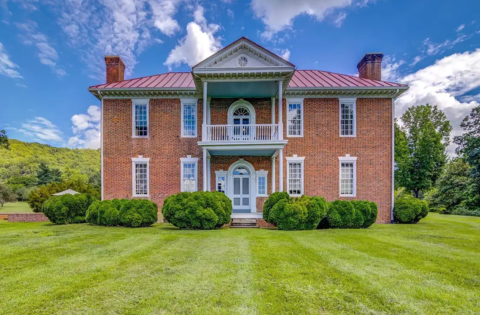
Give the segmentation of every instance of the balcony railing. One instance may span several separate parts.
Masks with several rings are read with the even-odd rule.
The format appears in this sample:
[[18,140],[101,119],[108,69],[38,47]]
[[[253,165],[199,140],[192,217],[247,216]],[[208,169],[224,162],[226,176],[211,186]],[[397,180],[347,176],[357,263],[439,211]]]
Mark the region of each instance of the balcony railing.
[[252,124],[248,125],[204,125],[202,141],[220,142],[256,142],[282,140],[281,131],[279,124]]

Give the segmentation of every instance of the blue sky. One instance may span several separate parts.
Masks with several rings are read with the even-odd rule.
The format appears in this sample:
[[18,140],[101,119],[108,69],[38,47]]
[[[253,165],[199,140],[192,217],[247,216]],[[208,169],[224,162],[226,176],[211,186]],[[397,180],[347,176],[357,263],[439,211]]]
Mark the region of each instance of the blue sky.
[[397,116],[401,115],[409,106],[427,103],[435,104],[445,111],[452,122],[455,134],[460,133],[459,122],[480,100],[480,2],[476,0],[447,1],[433,0],[323,0],[248,0],[193,1],[189,0],[65,0],[0,0],[0,128],[5,128],[10,137],[26,141],[34,141],[59,146],[99,148],[99,102],[87,90],[88,86],[104,82],[104,54],[120,54],[127,65],[127,79],[171,71],[189,71],[191,66],[240,37],[245,36],[288,59],[300,69],[318,69],[348,74],[357,74],[356,65],[365,52],[384,52],[383,79],[409,84],[412,88],[396,101]]

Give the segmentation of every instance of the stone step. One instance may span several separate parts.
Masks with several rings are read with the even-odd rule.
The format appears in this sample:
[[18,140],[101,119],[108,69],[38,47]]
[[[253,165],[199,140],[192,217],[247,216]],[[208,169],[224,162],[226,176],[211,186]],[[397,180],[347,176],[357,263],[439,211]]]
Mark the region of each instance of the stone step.
[[234,228],[255,228],[259,227],[257,225],[256,219],[244,218],[235,218],[233,219],[232,220],[231,227]]
[[255,224],[256,225],[249,225],[251,224],[247,225],[235,224],[234,226],[232,223],[231,228],[257,228],[259,227]]

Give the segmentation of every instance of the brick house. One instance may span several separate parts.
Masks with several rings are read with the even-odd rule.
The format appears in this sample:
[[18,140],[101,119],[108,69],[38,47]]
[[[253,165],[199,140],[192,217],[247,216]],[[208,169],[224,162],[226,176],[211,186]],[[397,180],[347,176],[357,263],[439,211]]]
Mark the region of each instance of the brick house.
[[134,79],[124,80],[124,65],[119,56],[105,56],[107,83],[90,87],[89,91],[102,102],[101,144],[102,158],[102,198],[148,198],[162,206],[164,198],[181,191],[222,191],[231,199],[234,211],[232,217],[261,218],[262,205],[270,193],[277,191],[287,191],[291,196],[312,195],[324,196],[327,200],[344,199],[364,199],[374,201],[379,205],[378,223],[391,223],[393,189],[393,137],[394,99],[409,88],[404,85],[381,81],[381,62],[383,55],[379,53],[366,54],[358,65],[359,77],[314,70],[297,70],[294,65],[247,39],[241,38],[193,67],[191,72],[173,72]]

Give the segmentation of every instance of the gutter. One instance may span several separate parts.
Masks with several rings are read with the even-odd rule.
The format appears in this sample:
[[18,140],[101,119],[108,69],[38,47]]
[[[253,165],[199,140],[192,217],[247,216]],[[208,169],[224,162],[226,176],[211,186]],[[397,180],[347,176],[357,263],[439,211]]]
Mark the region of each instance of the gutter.
[[[391,186],[392,184],[391,191],[392,189],[391,196],[391,223],[394,223],[394,213],[395,181],[395,128],[395,98],[392,98],[392,151],[392,171]],[[397,92],[396,95],[399,95],[399,92],[397,88]]]

